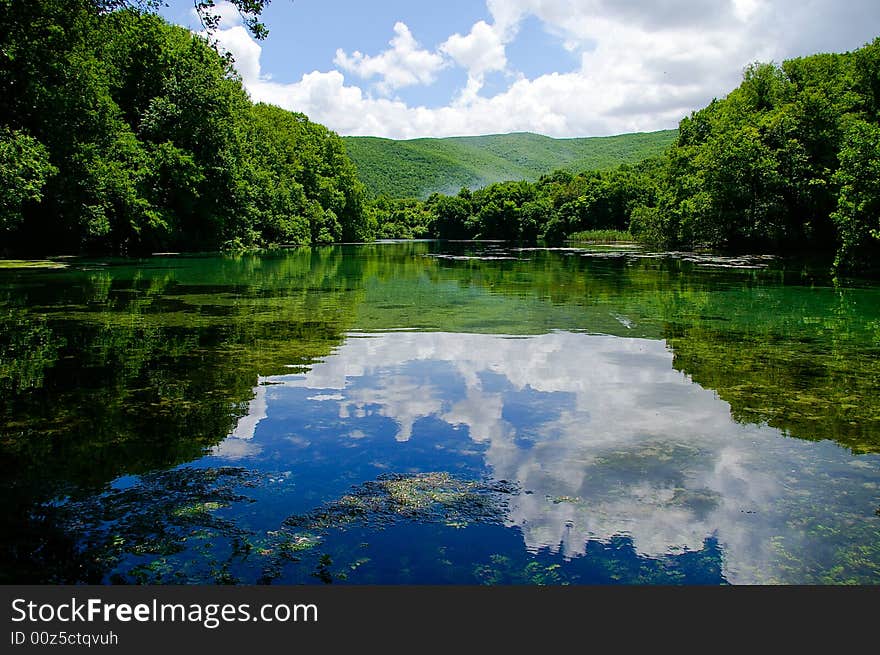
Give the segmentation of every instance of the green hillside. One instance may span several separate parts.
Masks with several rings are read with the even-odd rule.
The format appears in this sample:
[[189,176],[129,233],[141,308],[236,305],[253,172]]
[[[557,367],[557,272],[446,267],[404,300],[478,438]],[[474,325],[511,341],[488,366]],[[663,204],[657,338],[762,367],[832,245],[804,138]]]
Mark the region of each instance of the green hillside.
[[400,141],[373,137],[345,137],[344,142],[351,158],[355,162],[362,180],[372,194],[378,195],[384,193],[391,197],[426,197],[432,193],[456,193],[462,187],[476,188],[498,182],[512,180],[536,180],[543,174],[559,169],[567,169],[575,172],[609,168],[624,163],[636,162],[662,153],[674,140],[678,130],[667,130],[649,133],[638,133],[607,137],[557,139],[530,133],[435,139],[428,138]]

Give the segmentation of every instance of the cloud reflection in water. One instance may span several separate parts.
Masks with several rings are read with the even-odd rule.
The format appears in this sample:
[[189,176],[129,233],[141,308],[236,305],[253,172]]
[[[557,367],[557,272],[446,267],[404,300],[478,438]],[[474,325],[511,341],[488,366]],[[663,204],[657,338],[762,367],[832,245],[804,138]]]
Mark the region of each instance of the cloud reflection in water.
[[[792,527],[791,512],[815,510],[824,467],[854,471],[852,455],[835,445],[786,439],[774,428],[734,423],[728,405],[672,367],[672,355],[662,341],[558,332],[528,338],[444,333],[397,332],[386,334],[354,334],[332,355],[305,374],[271,377],[256,389],[249,413],[215,454],[232,459],[249,447],[259,455],[260,423],[273,421],[273,406],[306,402],[333,404],[353,443],[360,444],[371,431],[364,421],[378,416],[396,423],[396,440],[403,448],[439,422],[466,431],[492,477],[517,482],[524,492],[512,498],[507,522],[520,530],[529,551],[548,548],[569,557],[584,553],[585,542],[629,535],[639,553],[652,556],[702,548],[706,537],[717,538],[724,553],[724,576],[732,583],[775,581],[780,575],[774,541],[782,537],[791,548],[808,538]],[[861,467],[877,472],[877,458],[861,459]],[[432,461],[419,462],[424,471],[432,470]]]

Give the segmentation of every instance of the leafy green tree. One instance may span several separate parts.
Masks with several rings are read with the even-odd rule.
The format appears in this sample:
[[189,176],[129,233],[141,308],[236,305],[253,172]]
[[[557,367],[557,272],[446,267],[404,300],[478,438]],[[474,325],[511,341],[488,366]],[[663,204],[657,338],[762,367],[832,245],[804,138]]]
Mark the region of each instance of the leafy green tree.
[[[153,12],[159,3],[150,1],[40,0],[24,3],[0,0],[0,135],[5,183],[18,190],[5,196],[3,210],[4,246],[11,251],[134,253],[159,249],[197,250],[285,243],[319,243],[372,238],[373,227],[363,208],[363,188],[338,136],[302,115],[251,103],[229,58],[220,56],[206,39],[169,24]],[[243,0],[234,3],[254,31],[261,34],[257,18],[267,2]],[[207,17],[217,14],[213,2],[197,2],[195,7]]]
[[520,208],[527,202],[534,200],[536,193],[535,185],[527,182],[508,182],[491,185],[474,193],[472,197],[472,225],[476,227],[476,238],[493,239],[506,239],[519,240],[523,238],[522,219]]
[[838,267],[866,266],[874,247],[872,214],[878,189],[870,183],[875,156],[873,130],[878,127],[877,92],[880,75],[880,38],[853,53],[825,54],[785,61],[782,65],[756,64],[746,69],[742,84],[722,100],[717,100],[680,122],[679,138],[667,154],[655,192],[633,210],[631,228],[640,238],[664,246],[783,251],[837,251]]
[[[372,239],[372,228],[364,213],[364,189],[339,137],[323,126],[310,122],[306,116],[261,103],[253,107],[257,133],[250,155],[261,169],[271,171],[275,184],[283,188],[290,186],[289,204],[299,211],[306,211],[313,242],[340,241],[360,241]],[[316,203],[321,212],[316,207],[306,208],[309,203]]]
[[377,236],[387,239],[405,239],[424,238],[432,235],[435,216],[432,212],[429,204],[414,198],[404,199],[392,198],[382,195],[374,201],[373,205],[376,218],[378,223]]
[[471,199],[470,192],[465,188],[457,196],[445,196],[437,194],[432,195],[426,203],[428,210],[432,212],[435,217],[434,223],[436,236],[442,239],[462,239],[469,238],[467,227],[467,221],[471,214]]
[[50,164],[48,151],[38,140],[20,132],[12,132],[6,128],[0,128],[0,235],[14,230],[19,227],[23,219],[23,208],[30,203],[39,203],[43,198],[44,188],[48,179],[58,171]]
[[837,210],[832,215],[840,233],[840,244],[835,261],[835,269],[855,269],[868,265],[880,250],[880,125],[859,120],[854,122],[846,135],[844,145],[840,153],[841,166],[835,175],[835,183],[840,186]]

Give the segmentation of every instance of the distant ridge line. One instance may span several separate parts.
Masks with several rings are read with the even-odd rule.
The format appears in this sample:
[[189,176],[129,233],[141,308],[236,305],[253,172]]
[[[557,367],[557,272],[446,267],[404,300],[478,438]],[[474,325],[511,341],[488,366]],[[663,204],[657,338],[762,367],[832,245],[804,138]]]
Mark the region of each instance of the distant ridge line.
[[473,189],[497,182],[512,180],[536,180],[542,175],[561,169],[577,172],[610,168],[626,163],[634,163],[662,154],[672,143],[679,132],[674,129],[606,136],[563,138],[551,137],[530,132],[437,138],[429,137],[401,140],[364,136],[342,138],[347,150],[358,169],[360,177],[372,195],[425,198],[433,192],[456,194],[463,186]]

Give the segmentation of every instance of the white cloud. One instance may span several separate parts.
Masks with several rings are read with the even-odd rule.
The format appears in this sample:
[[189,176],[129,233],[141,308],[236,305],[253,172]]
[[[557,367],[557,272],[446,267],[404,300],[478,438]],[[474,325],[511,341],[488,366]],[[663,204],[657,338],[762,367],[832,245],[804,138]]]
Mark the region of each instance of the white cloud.
[[437,73],[444,65],[443,56],[421,48],[404,22],[397,22],[394,26],[395,37],[390,40],[391,48],[373,57],[357,51],[349,55],[341,49],[337,49],[334,63],[342,69],[365,79],[370,79],[377,76],[381,77],[381,81],[376,87],[385,94],[396,89],[419,84],[431,84],[435,79]]
[[262,452],[262,446],[254,441],[257,429],[260,423],[267,418],[268,405],[267,388],[263,383],[267,378],[260,378],[257,385],[253,390],[254,395],[248,405],[248,413],[239,419],[234,429],[225,440],[213,447],[211,452],[215,456],[234,461],[256,457]]
[[480,20],[472,28],[469,34],[463,36],[457,33],[449,37],[440,49],[468,71],[469,75],[473,77],[481,76],[487,72],[504,70],[507,65],[504,42],[500,30]]
[[219,16],[221,29],[222,28],[239,25],[242,23],[242,18],[237,8],[230,2],[225,1],[217,4],[211,11],[218,16]]
[[622,92],[604,95],[598,93],[587,78],[575,73],[546,75],[533,80],[519,79],[505,92],[489,98],[477,95],[478,85],[466,102],[457,102],[442,108],[412,107],[399,100],[368,97],[359,87],[346,84],[343,75],[337,71],[323,73],[315,71],[304,76],[300,82],[288,85],[264,82],[248,85],[254,99],[276,104],[289,109],[302,112],[342,134],[384,136],[395,138],[414,138],[422,136],[447,136],[531,131],[554,136],[605,134],[658,129],[657,123],[674,126],[693,100],[688,89],[667,88],[665,99],[681,99],[672,108],[662,107],[647,114],[610,114],[622,100]]
[[[241,14],[232,3],[224,1],[217,4],[211,9],[211,13],[219,17],[218,29],[212,35],[203,30],[197,34],[217,43],[219,51],[231,54],[234,60],[234,64],[246,86],[257,83],[262,78],[260,61],[262,53],[262,48],[243,25]],[[198,14],[195,8],[190,11],[194,19],[198,21]]]
[[[219,29],[228,29],[242,24],[242,18],[237,8],[231,2],[225,1],[221,1],[211,8],[209,13],[219,17]],[[200,20],[199,12],[193,6],[190,11],[191,17],[196,21]]]
[[235,62],[235,67],[242,77],[244,83],[248,86],[258,83],[261,79],[261,67],[260,60],[262,52],[261,46],[256,42],[242,25],[237,25],[231,28],[219,30],[214,36],[220,48],[232,54]]
[[760,7],[760,0],[733,0],[734,10],[735,13],[740,20],[746,20],[752,16]]
[[461,91],[455,103],[458,107],[465,107],[476,101],[483,86],[486,73],[505,70],[507,66],[505,39],[510,37],[497,26],[490,26],[484,21],[478,21],[467,35],[453,34],[440,47],[440,51],[448,55],[459,65],[467,70],[468,76],[466,85]]
[[[258,434],[256,442],[269,452],[273,433],[284,433],[283,418],[299,410],[304,393],[337,396],[342,432],[365,438],[386,432],[374,419],[383,416],[397,423],[397,442],[417,444],[431,435],[431,428],[414,429],[422,418],[433,418],[465,431],[493,477],[517,482],[525,492],[511,498],[505,522],[517,527],[529,551],[548,548],[569,557],[584,553],[584,542],[628,535],[639,553],[653,557],[683,550],[699,550],[708,536],[717,538],[724,552],[724,574],[731,583],[753,583],[799,575],[782,567],[773,539],[781,538],[796,562],[799,548],[812,553],[818,542],[799,528],[800,517],[815,516],[815,506],[829,497],[828,516],[837,512],[824,470],[844,471],[852,455],[840,447],[784,438],[774,427],[734,424],[729,405],[673,368],[673,355],[662,341],[560,332],[518,339],[489,335],[397,332],[350,339],[305,374],[273,377],[269,403],[276,426]],[[838,488],[869,500],[872,490],[841,473]],[[522,416],[527,409],[530,421],[511,419],[511,410]],[[788,475],[798,470],[797,484],[792,485]],[[430,372],[445,371],[436,383]],[[433,466],[429,458],[419,465]]]
[[[715,0],[696,4],[686,0],[486,0],[492,22],[477,21],[467,34],[453,34],[433,52],[419,45],[404,22],[396,23],[391,48],[375,56],[338,50],[334,63],[342,70],[367,80],[380,79],[376,87],[384,97],[374,97],[336,70],[315,71],[290,84],[272,83],[260,72],[260,49],[240,24],[220,31],[218,41],[232,52],[252,98],[304,113],[343,135],[366,135],[405,138],[531,131],[558,137],[593,136],[671,128],[684,116],[732,90],[739,83],[743,67],[754,61],[777,61],[814,52],[852,50],[874,37],[871,26],[880,22],[880,5],[872,0],[796,2],[792,0]],[[516,36],[524,20],[531,16],[581,61],[578,69],[526,77],[511,69],[511,58],[517,46]],[[442,106],[420,106],[387,97],[392,91],[409,86],[432,84],[440,70],[451,62],[467,70],[467,82]],[[484,92],[486,75],[500,70],[511,75],[508,88],[490,96]]]
[[240,418],[230,437],[242,440],[253,440],[258,425],[263,419],[267,418],[267,401],[266,386],[262,385],[262,380],[260,380],[257,387],[253,391],[254,395],[253,399],[249,402],[247,414]]

